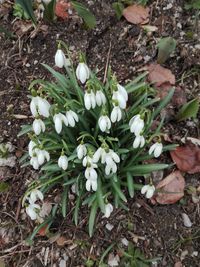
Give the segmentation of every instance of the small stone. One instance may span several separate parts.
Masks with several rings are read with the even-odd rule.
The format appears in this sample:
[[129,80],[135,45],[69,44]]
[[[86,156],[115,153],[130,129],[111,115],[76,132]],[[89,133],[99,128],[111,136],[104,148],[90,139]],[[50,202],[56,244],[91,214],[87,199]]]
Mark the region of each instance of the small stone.
[[106,226],[105,226],[108,231],[111,231],[114,227],[112,224],[108,223],[107,222]]
[[31,66],[30,63],[26,63],[28,64],[24,65],[28,68]]
[[185,228],[186,227],[190,228],[192,225],[192,223],[189,217],[186,213],[182,213],[182,217]]
[[34,60],[34,64],[35,66],[38,62],[38,60]]
[[198,251],[193,251],[192,255],[190,256],[193,256],[197,257],[198,255]]
[[126,238],[122,238],[121,241],[124,246],[128,246],[129,242]]

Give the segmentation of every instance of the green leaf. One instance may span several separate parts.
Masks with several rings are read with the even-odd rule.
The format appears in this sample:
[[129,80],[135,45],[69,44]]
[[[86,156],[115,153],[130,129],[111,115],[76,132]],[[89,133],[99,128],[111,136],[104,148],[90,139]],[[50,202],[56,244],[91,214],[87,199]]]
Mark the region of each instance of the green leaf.
[[98,205],[96,200],[92,205],[90,214],[89,219],[89,236],[92,237],[94,229],[94,225],[97,211]]
[[8,183],[4,182],[0,182],[0,193],[4,193],[4,192],[8,191],[9,187],[10,187]]
[[62,195],[62,199],[61,203],[62,207],[62,214],[64,218],[66,217],[67,207],[67,200],[68,190],[68,186],[64,186],[63,192]]
[[120,20],[123,14],[124,6],[122,3],[118,2],[114,2],[112,5],[112,6],[115,11],[116,15],[118,19],[119,20]]
[[56,164],[51,164],[53,163],[46,165],[44,165],[41,169],[41,170],[46,171],[61,171],[61,168]]
[[24,10],[28,15],[31,19],[33,24],[36,26],[37,24],[36,18],[34,14],[33,8],[33,4],[32,0],[16,0],[16,3],[21,5]]
[[173,51],[175,51],[176,47],[176,40],[174,38],[170,37],[166,37],[161,39],[160,40],[158,44],[157,43],[158,51],[158,55],[157,62],[160,64],[164,63],[170,56]]
[[196,97],[196,99],[194,99],[188,102],[182,106],[178,113],[176,117],[177,120],[180,121],[193,117],[194,118],[196,118],[199,108],[199,101]]
[[88,28],[91,29],[95,27],[96,25],[96,19],[94,15],[88,10],[86,6],[76,1],[71,1],[71,3],[74,8],[77,12],[80,17],[83,18],[84,21]]
[[97,198],[98,204],[100,208],[102,213],[105,213],[105,204],[103,195],[101,181],[99,177],[98,180],[98,189],[96,193],[97,194]]
[[49,21],[51,22],[54,21],[55,17],[55,12],[56,0],[52,0],[52,1],[46,4],[47,3],[43,2],[44,10],[44,18]]
[[127,200],[124,194],[121,190],[119,183],[114,181],[114,177],[112,180],[112,184],[115,191],[119,197],[120,198],[125,202],[127,202]]
[[22,125],[21,128],[20,132],[18,133],[17,137],[19,137],[31,131],[32,131],[32,125]]
[[135,176],[138,175],[142,175],[150,173],[154,171],[156,171],[164,169],[169,167],[169,165],[167,164],[148,164],[146,165],[137,165],[125,168],[124,169],[123,171],[129,172],[133,175]]
[[128,171],[127,176],[127,182],[129,194],[132,199],[134,196],[134,186],[133,177]]

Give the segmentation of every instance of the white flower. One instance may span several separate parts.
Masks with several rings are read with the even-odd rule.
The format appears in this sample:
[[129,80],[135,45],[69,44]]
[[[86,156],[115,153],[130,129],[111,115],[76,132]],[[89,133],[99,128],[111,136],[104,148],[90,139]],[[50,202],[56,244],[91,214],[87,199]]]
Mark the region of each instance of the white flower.
[[93,158],[92,158],[89,156],[85,156],[82,162],[82,163],[84,167],[88,167],[97,168],[97,165],[94,163]]
[[117,171],[117,166],[115,162],[113,160],[112,164],[108,165],[108,163],[105,168],[105,173],[106,175],[110,175],[110,173],[116,173]]
[[138,135],[138,137],[137,135],[133,143],[133,148],[138,148],[138,147],[142,148],[145,144],[145,140],[143,136],[142,135]]
[[29,200],[30,202],[28,206],[26,208],[26,212],[31,219],[32,220],[36,220],[38,218],[38,214],[41,208],[40,207],[38,204],[36,204],[30,200]]
[[78,159],[82,159],[85,155],[86,157],[87,152],[87,148],[86,148],[85,144],[81,144],[77,147],[76,151],[77,149],[77,153]]
[[96,180],[92,181],[94,180],[89,180],[89,178],[86,182],[86,189],[87,191],[91,191],[91,189],[94,191],[98,190],[97,189],[97,181]]
[[108,218],[109,218],[112,212],[113,212],[113,208],[112,204],[109,203],[105,205],[105,212],[103,217]]
[[93,91],[89,91],[91,92],[86,92],[84,96],[84,103],[87,110],[90,110],[92,108],[94,109],[96,106],[96,99],[95,95]]
[[144,127],[144,121],[141,119],[139,114],[137,115],[136,115],[132,118],[131,119],[129,122],[130,130],[132,132],[137,136],[140,135],[140,134],[142,131]]
[[153,195],[155,191],[155,186],[153,185],[148,184],[150,185],[144,185],[141,190],[142,195],[143,194],[146,194],[146,198],[150,199]]
[[42,132],[45,132],[45,126],[44,122],[40,119],[35,119],[33,123],[33,129],[36,135],[38,135]]
[[44,198],[43,194],[40,190],[36,189],[35,189],[31,191],[30,195],[30,199],[29,200],[33,202],[33,203],[37,201],[38,199],[42,201]]
[[93,156],[93,162],[96,163],[101,159],[101,162],[102,164],[105,163],[105,159],[106,153],[105,149],[104,149],[101,147],[99,147],[96,151]]
[[35,156],[30,159],[30,163],[33,167],[35,170],[39,169],[40,164],[39,164],[37,156]]
[[62,50],[60,49],[58,49],[55,55],[55,65],[60,68],[64,68],[63,67],[65,63],[65,56]]
[[112,111],[111,114],[111,119],[112,123],[115,123],[116,121],[119,122],[122,118],[122,112],[119,106],[115,106]]
[[85,171],[85,175],[86,179],[96,181],[97,179],[97,174],[96,170],[92,167],[87,167]]
[[150,156],[153,152],[155,158],[159,157],[161,155],[163,148],[163,147],[162,143],[157,142],[151,146],[149,150],[149,154]]
[[66,115],[65,117],[62,113],[58,113],[54,115],[53,120],[55,125],[55,129],[58,134],[62,131],[62,123],[64,122],[65,125],[68,126],[68,121],[66,117]]
[[64,170],[66,170],[68,167],[68,159],[66,155],[61,155],[58,160],[58,166]]
[[108,116],[106,115],[102,115],[99,119],[98,121],[99,127],[102,132],[108,132],[110,130],[111,126],[111,122]]
[[106,155],[104,160],[105,160],[106,165],[105,170],[106,175],[109,175],[112,171],[112,173],[116,173],[117,171],[117,167],[116,163],[119,163],[120,161],[120,159],[118,155],[111,149],[109,149],[109,151]]
[[128,100],[128,94],[125,88],[119,84],[117,84],[117,87],[120,94],[123,95],[124,98],[127,103]]
[[75,126],[75,122],[78,122],[78,117],[76,113],[74,111],[70,110],[66,112],[66,116],[69,126],[74,127]]
[[52,0],[42,0],[45,4],[49,4]]
[[96,96],[96,102],[98,106],[105,105],[106,101],[106,98],[104,94],[101,90],[97,90],[96,94],[95,98]]
[[38,114],[45,117],[49,117],[50,114],[49,113],[50,106],[49,102],[45,99],[38,96],[34,97],[33,96],[30,104],[30,109],[33,116],[36,117],[38,116]]
[[37,144],[33,141],[32,140],[29,142],[28,149],[30,158],[31,157],[35,156],[34,155],[34,152],[37,146]]
[[79,63],[77,67],[76,72],[77,79],[81,81],[82,85],[83,84],[85,83],[88,78],[89,80],[90,72],[90,71],[88,67],[85,63],[81,62],[82,63]]
[[50,159],[49,151],[48,153],[46,150],[45,150],[38,149],[35,151],[38,161],[39,165],[42,165],[45,161],[46,159],[47,163]]
[[112,100],[117,101],[119,106],[121,109],[125,109],[126,107],[126,101],[123,95],[124,94],[122,94],[118,91],[114,91],[112,96]]

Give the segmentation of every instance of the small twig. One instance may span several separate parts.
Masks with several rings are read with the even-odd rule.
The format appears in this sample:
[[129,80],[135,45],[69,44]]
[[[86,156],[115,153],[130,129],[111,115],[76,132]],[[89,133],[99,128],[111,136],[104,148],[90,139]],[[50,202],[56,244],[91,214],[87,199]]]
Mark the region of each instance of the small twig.
[[105,84],[107,75],[108,69],[110,58],[111,47],[111,43],[110,41],[109,48],[107,56],[106,65],[104,75],[103,84]]

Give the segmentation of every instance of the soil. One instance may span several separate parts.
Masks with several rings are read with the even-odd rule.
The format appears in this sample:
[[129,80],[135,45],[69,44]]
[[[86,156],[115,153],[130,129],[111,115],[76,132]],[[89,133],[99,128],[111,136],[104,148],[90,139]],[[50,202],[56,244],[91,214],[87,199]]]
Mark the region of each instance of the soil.
[[[80,18],[72,15],[70,19],[65,21],[59,20],[52,24],[41,23],[39,31],[35,32],[31,29],[23,33],[19,28],[21,23],[27,27],[27,22],[16,20],[12,13],[12,1],[6,1],[0,14],[0,24],[16,35],[14,38],[9,38],[4,34],[0,32],[0,98],[1,102],[0,115],[0,142],[11,142],[15,148],[14,154],[18,160],[13,168],[0,167],[0,180],[9,183],[9,190],[4,193],[0,193],[0,267],[2,259],[8,267],[31,266],[59,266],[61,258],[66,260],[66,266],[85,266],[87,259],[99,260],[106,249],[112,244],[122,244],[122,239],[125,238],[130,241],[143,252],[146,258],[162,257],[160,261],[152,266],[175,266],[196,267],[200,266],[200,219],[199,202],[194,203],[188,189],[183,199],[178,203],[171,205],[153,205],[137,193],[133,199],[129,199],[129,212],[119,209],[114,211],[108,221],[99,215],[96,222],[96,230],[93,238],[89,238],[87,231],[87,210],[82,212],[79,225],[75,227],[72,221],[72,216],[70,211],[65,220],[60,217],[51,227],[52,232],[61,234],[65,241],[64,244],[58,244],[47,237],[37,236],[34,240],[34,245],[30,247],[24,241],[34,228],[33,222],[29,220],[21,206],[21,199],[27,187],[28,182],[38,175],[30,168],[20,168],[19,160],[26,149],[27,141],[26,137],[17,137],[21,125],[29,123],[31,119],[29,108],[28,88],[32,80],[40,78],[45,79],[51,77],[41,64],[45,63],[53,67],[57,40],[63,40],[69,46],[74,60],[77,60],[79,51],[85,51],[89,67],[99,69],[99,77],[103,78],[108,54],[110,48],[110,65],[122,84],[141,73],[140,69],[149,63],[155,62],[157,53],[156,46],[158,38],[169,36],[173,37],[178,41],[176,50],[164,66],[169,69],[175,74],[177,86],[181,86],[188,100],[200,96],[200,31],[198,13],[193,10],[186,11],[184,7],[185,1],[177,0],[149,1],[150,13],[150,20],[148,24],[159,27],[156,33],[147,33],[138,26],[128,23],[124,18],[118,20],[112,8],[113,1],[104,0],[88,1],[82,1],[95,14],[97,21],[97,27],[93,30],[86,30]],[[171,120],[165,130],[178,140],[186,135],[199,138],[199,115],[197,119],[178,124]],[[200,187],[199,174],[185,176],[187,189],[191,187],[196,188]],[[188,228],[184,226],[182,216],[183,212],[189,215],[192,222],[192,227]],[[105,227],[108,222],[115,227],[110,231]],[[117,246],[114,246],[113,253],[118,253]],[[173,107],[174,111],[178,107]]]

